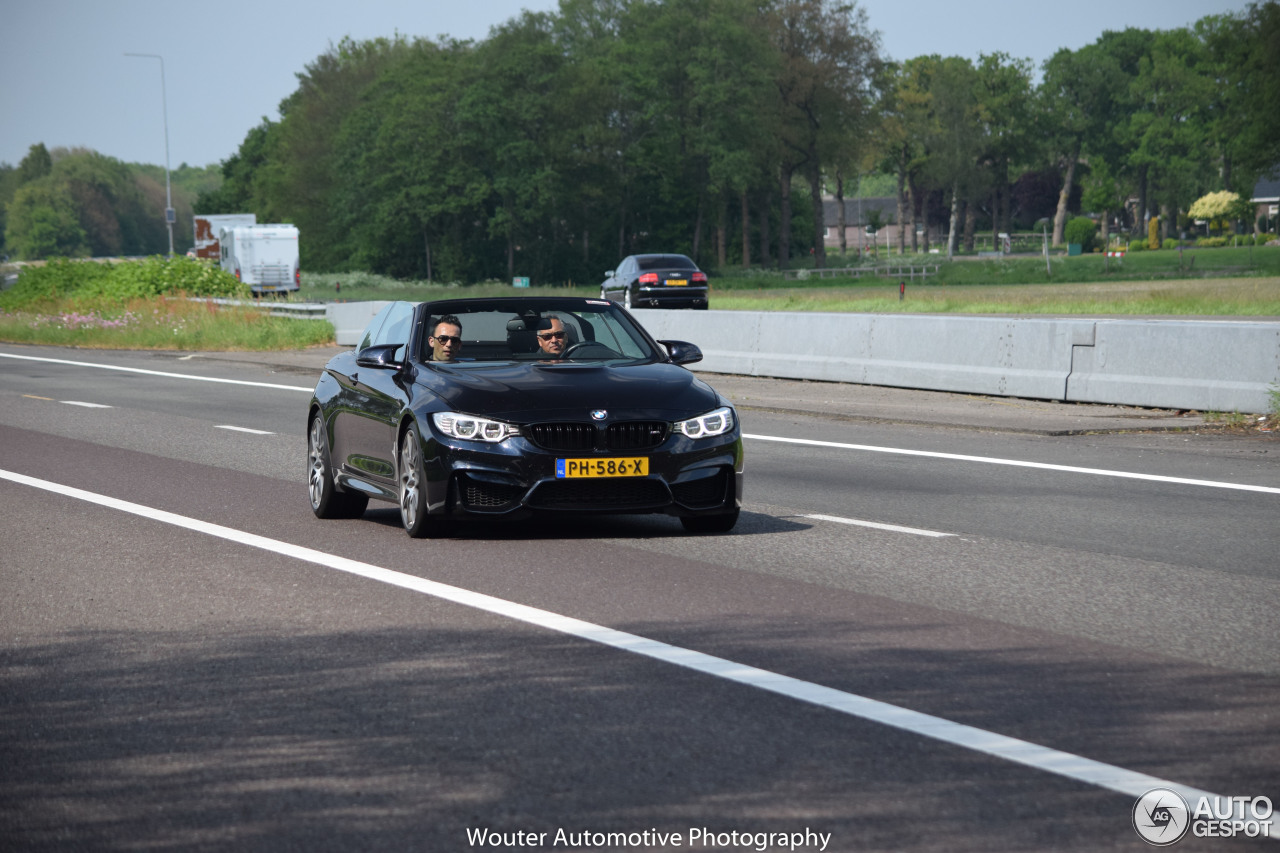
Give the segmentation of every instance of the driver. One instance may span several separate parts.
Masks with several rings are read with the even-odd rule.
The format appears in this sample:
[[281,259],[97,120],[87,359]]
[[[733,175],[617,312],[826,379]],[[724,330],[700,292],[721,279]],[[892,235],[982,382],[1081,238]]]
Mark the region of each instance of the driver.
[[565,327],[559,317],[551,316],[549,320],[549,328],[538,330],[537,337],[540,354],[549,357],[558,358],[562,357],[567,345],[567,339]]
[[438,319],[429,340],[432,350],[431,360],[439,362],[450,362],[455,360],[462,347],[461,330],[461,323],[455,315],[447,314]]

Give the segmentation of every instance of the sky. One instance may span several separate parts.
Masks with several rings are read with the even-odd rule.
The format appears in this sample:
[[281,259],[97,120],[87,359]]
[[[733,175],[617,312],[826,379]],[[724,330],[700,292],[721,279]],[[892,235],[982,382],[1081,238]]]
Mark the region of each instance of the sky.
[[[0,0],[0,162],[16,166],[34,143],[55,147],[86,147],[127,162],[166,164],[166,139],[170,167],[215,165],[235,153],[249,130],[265,118],[279,119],[278,104],[296,89],[297,73],[347,35],[358,40],[383,36],[485,38],[490,28],[519,15],[521,10],[556,11],[559,0],[233,0],[197,3],[186,0]],[[1077,49],[1095,41],[1105,29],[1167,29],[1185,26],[1209,14],[1244,11],[1246,0],[1076,0],[1070,4],[1035,0],[989,0],[960,6],[949,0],[860,0],[871,29],[880,32],[882,55],[899,60],[932,53],[970,57],[999,52],[1032,60],[1037,67],[1060,48]],[[130,57],[125,53],[160,54],[159,59]]]

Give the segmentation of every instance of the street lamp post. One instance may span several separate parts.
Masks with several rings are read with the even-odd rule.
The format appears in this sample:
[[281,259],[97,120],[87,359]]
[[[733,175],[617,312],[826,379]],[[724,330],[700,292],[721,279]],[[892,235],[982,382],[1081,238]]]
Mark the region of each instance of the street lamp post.
[[132,57],[155,58],[160,61],[162,86],[162,112],[164,123],[165,145],[166,201],[165,219],[168,231],[169,254],[171,258],[174,252],[173,227],[176,217],[172,206],[170,172],[169,147],[169,139],[167,123],[167,96],[165,84],[164,63],[163,57],[155,54],[125,53],[124,55]]

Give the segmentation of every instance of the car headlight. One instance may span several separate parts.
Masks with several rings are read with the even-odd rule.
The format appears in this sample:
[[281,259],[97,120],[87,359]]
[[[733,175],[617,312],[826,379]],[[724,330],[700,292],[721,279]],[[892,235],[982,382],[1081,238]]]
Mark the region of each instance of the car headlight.
[[735,424],[734,411],[729,407],[722,407],[701,416],[675,423],[673,427],[674,432],[680,433],[692,438],[702,438],[720,435],[732,430]]
[[521,434],[517,425],[453,412],[432,413],[432,420],[436,428],[446,435],[454,438],[499,443],[509,437]]

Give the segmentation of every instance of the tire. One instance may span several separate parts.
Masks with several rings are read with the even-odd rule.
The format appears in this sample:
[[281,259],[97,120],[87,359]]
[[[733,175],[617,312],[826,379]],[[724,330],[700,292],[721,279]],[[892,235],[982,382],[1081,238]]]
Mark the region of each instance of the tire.
[[327,433],[322,414],[318,412],[312,418],[308,434],[308,488],[311,507],[314,514],[320,519],[360,518],[367,506],[368,497],[362,494],[340,491],[333,480]]
[[736,525],[740,512],[737,508],[731,512],[722,514],[690,517],[681,517],[681,522],[685,530],[690,533],[698,534],[727,533]]
[[398,501],[402,523],[409,536],[413,538],[423,538],[428,535],[431,527],[427,500],[425,471],[423,466],[420,437],[416,426],[411,424],[402,436],[398,458]]

